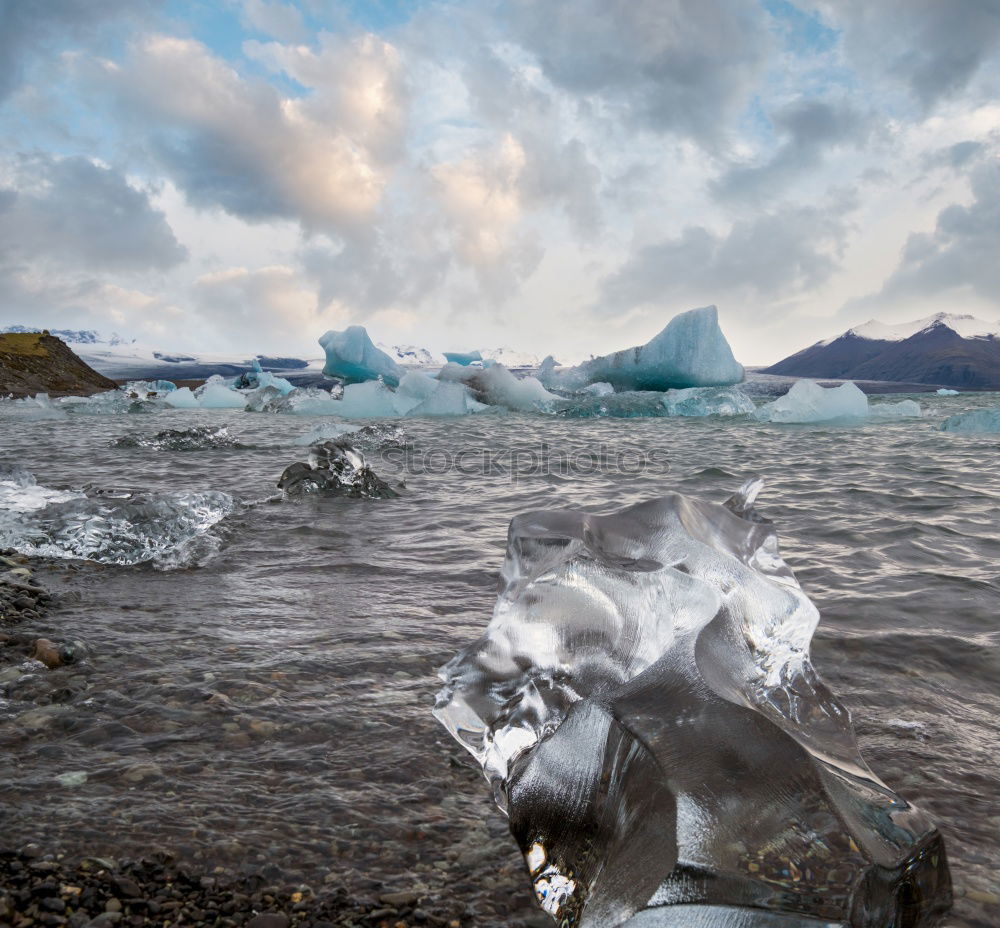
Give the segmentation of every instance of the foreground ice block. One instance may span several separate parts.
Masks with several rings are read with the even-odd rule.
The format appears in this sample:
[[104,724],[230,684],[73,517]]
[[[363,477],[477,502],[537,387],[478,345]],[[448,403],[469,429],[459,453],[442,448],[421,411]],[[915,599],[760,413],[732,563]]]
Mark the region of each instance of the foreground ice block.
[[401,379],[402,371],[392,358],[373,344],[364,326],[351,326],[341,332],[330,330],[320,337],[319,343],[326,353],[326,362],[322,372],[327,376],[340,378],[349,384],[376,380],[380,377],[388,384],[396,386]]
[[673,318],[661,332],[646,344],[587,361],[572,370],[569,376],[578,375],[588,382],[605,381],[619,389],[664,391],[673,388],[733,385],[744,380],[744,369],[735,359],[728,343],[719,326],[716,306],[708,306],[683,313]]
[[950,903],[950,882],[942,841],[936,829],[870,771],[859,753],[848,712],[819,679],[808,656],[818,614],[779,555],[776,531],[752,507],[761,482],[753,480],[723,506],[673,493],[606,516],[566,510],[528,512],[512,520],[495,613],[483,636],[446,665],[434,714],[482,766],[526,860],[538,900],[562,927],[607,928],[625,924],[660,928],[929,928]]
[[801,380],[794,383],[790,390],[782,397],[757,409],[755,416],[760,421],[780,423],[813,423],[840,420],[863,419],[869,417],[868,397],[851,381],[832,388],[825,388],[813,381]]

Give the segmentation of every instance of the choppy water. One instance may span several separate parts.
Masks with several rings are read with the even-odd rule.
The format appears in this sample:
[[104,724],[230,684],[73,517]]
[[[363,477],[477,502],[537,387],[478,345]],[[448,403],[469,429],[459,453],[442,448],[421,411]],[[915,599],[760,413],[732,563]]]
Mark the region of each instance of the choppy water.
[[[425,472],[405,474],[407,489],[398,500],[273,499],[282,468],[304,456],[300,438],[323,420],[225,411],[185,411],[33,421],[0,415],[0,459],[26,467],[45,488],[124,488],[156,495],[222,492],[241,504],[209,532],[214,542],[172,569],[63,561],[39,575],[63,600],[32,632],[83,641],[89,655],[82,663],[53,671],[35,670],[0,685],[0,833],[9,847],[31,840],[71,855],[129,856],[165,846],[207,866],[264,869],[275,879],[341,883],[354,891],[419,887],[467,900],[474,925],[500,928],[531,908],[528,880],[478,772],[430,715],[438,666],[482,631],[491,613],[508,520],[529,508],[577,506],[609,510],[672,490],[721,501],[753,472],[768,479],[758,508],[778,524],[786,558],[823,615],[813,646],[814,665],[853,712],[863,750],[877,774],[933,816],[946,838],[957,896],[951,927],[992,926],[1000,922],[997,795],[1000,566],[1000,436],[941,433],[939,419],[962,409],[999,404],[997,395],[919,398],[933,411],[928,419],[847,427],[778,426],[719,419],[562,420],[514,415],[403,422]],[[116,440],[194,426],[226,427],[236,445],[183,451]],[[524,471],[542,443],[576,457],[576,473],[505,473],[515,452]],[[482,448],[499,455],[494,474],[482,474]],[[380,475],[399,480],[401,470],[374,456]],[[604,446],[605,468],[592,466],[587,456]]]

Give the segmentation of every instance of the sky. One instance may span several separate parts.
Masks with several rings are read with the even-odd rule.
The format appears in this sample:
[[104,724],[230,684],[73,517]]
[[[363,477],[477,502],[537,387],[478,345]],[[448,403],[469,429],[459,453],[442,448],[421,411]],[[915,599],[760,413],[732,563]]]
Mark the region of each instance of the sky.
[[114,331],[157,347],[219,353],[319,353],[315,340],[326,330],[364,324],[375,341],[457,351],[504,345],[569,362],[647,341],[680,311],[713,303],[738,360],[766,364],[873,317],[892,324],[944,310],[1000,320],[1000,0],[452,0],[0,0],[0,323]]

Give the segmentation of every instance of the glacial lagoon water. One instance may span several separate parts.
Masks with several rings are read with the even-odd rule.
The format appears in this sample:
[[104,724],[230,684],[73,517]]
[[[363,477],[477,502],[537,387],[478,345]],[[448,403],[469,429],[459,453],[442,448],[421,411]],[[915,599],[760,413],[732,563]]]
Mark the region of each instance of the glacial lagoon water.
[[[942,418],[963,410],[1000,405],[1000,396],[981,395],[917,398],[930,414],[920,420],[874,421],[852,426],[766,424],[742,418],[566,419],[514,414],[400,421],[411,455],[406,466],[396,442],[367,454],[378,475],[406,487],[394,500],[315,496],[284,500],[274,487],[285,466],[304,458],[301,436],[328,420],[225,410],[181,410],[30,421],[0,409],[0,462],[21,466],[70,506],[74,490],[102,499],[144,506],[196,493],[232,500],[225,513],[178,556],[126,567],[68,558],[40,563],[38,578],[58,595],[59,603],[31,632],[81,643],[86,657],[72,666],[48,672],[33,666],[0,666],[0,833],[11,848],[33,840],[47,851],[122,858],[161,846],[200,866],[265,871],[276,881],[339,884],[358,893],[413,889],[464,900],[470,925],[501,928],[535,913],[525,867],[475,763],[431,717],[439,667],[481,634],[492,612],[509,519],[528,510],[581,506],[605,514],[672,490],[718,503],[754,473],[767,480],[757,508],[780,527],[783,556],[822,615],[812,646],[813,665],[851,711],[865,758],[882,779],[924,810],[944,834],[956,891],[951,928],[984,928],[1000,923],[997,798],[1000,564],[1000,435],[940,432]],[[118,440],[195,427],[227,428],[227,439],[195,451]],[[571,474],[534,466],[544,445],[574,462]],[[97,518],[82,534],[97,545],[109,523]]]

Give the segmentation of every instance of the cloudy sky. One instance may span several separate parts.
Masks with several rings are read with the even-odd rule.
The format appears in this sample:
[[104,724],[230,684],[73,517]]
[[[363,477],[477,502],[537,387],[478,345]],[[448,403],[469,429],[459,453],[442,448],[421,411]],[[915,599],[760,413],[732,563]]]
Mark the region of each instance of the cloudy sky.
[[325,329],[363,323],[375,340],[453,350],[504,344],[569,360],[646,341],[679,311],[713,302],[739,359],[761,364],[873,317],[893,323],[944,310],[1000,319],[1000,0],[349,0],[0,0],[0,322],[118,331],[159,347],[241,352],[317,352],[314,341]]

